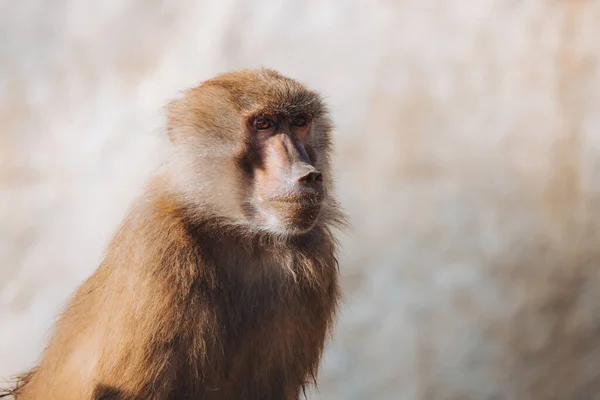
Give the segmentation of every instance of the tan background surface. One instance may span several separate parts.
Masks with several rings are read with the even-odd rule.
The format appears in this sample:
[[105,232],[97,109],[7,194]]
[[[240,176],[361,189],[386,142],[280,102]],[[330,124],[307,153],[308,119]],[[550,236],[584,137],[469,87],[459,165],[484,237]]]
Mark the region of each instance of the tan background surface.
[[0,0],[0,376],[5,377],[33,364],[44,346],[44,336],[69,293],[94,270],[108,240],[145,179],[161,160],[161,106],[179,90],[227,70],[265,65],[303,81],[327,95],[337,123],[337,167],[340,196],[355,226],[343,239],[342,271],[345,301],[334,339],[329,346],[322,369],[319,393],[311,392],[312,399],[600,399],[600,2],[588,0],[351,1],[153,1]]

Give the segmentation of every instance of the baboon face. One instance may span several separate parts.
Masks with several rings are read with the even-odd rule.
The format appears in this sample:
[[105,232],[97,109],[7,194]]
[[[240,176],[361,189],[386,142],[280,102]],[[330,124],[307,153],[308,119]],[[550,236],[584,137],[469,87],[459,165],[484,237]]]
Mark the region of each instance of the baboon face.
[[251,144],[247,154],[252,157],[243,157],[240,164],[251,180],[253,189],[250,195],[250,214],[256,222],[272,229],[294,232],[302,232],[311,228],[318,218],[325,192],[323,173],[316,168],[309,152],[316,156],[310,146],[310,140],[313,133],[311,117],[303,113],[288,116],[281,114],[265,114],[260,112],[246,118],[246,134]]
[[[220,216],[233,219],[257,229],[282,234],[300,234],[309,230],[318,222],[327,199],[327,188],[329,180],[329,153],[331,124],[320,97],[297,82],[270,70],[261,70],[222,75],[188,92],[180,102],[187,102],[187,107],[173,107],[170,116],[170,134],[178,146],[186,146],[188,155],[193,158],[198,181],[199,195]],[[193,113],[182,117],[181,110],[193,109]],[[212,194],[212,200],[208,200],[207,194]]]

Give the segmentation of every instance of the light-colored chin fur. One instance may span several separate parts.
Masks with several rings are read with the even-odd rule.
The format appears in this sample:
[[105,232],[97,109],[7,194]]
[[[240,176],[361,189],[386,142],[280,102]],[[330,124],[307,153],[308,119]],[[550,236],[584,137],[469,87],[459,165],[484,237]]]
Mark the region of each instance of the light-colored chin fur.
[[267,224],[262,225],[262,230],[274,234],[278,236],[298,236],[306,233],[313,229],[316,224],[317,220],[316,220],[307,227],[302,227],[292,224],[286,224],[282,221],[277,216],[271,215],[266,223]]

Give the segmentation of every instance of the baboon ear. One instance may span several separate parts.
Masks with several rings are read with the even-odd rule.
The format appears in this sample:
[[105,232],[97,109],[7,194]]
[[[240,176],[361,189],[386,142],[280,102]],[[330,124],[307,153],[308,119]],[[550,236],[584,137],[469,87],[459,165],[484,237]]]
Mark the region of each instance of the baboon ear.
[[179,99],[174,99],[167,104],[166,109],[167,120],[166,121],[166,133],[171,141],[173,141],[175,137],[175,132],[177,128],[177,122],[178,120],[177,115],[177,111],[179,107]]
[[167,114],[166,133],[169,138],[169,139],[172,143],[174,139],[174,133],[175,129],[174,124],[174,120],[171,114]]
[[165,112],[167,117],[166,124],[166,132],[172,142],[176,138],[178,129],[180,129],[182,125],[182,121],[186,120],[186,116],[189,105],[186,101],[186,95],[190,90],[184,90],[182,91],[178,91],[173,98],[169,101],[165,107]]

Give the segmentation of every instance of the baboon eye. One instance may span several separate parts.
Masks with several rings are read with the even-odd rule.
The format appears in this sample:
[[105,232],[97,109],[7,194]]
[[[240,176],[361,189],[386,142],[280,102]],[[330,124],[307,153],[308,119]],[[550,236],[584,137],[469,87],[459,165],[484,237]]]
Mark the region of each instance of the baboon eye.
[[296,127],[304,127],[306,126],[308,122],[308,118],[307,117],[303,115],[298,115],[300,116],[296,116],[292,121],[292,125]]
[[273,125],[274,125],[272,120],[266,117],[257,117],[255,121],[255,126],[257,130],[267,130],[273,127]]

